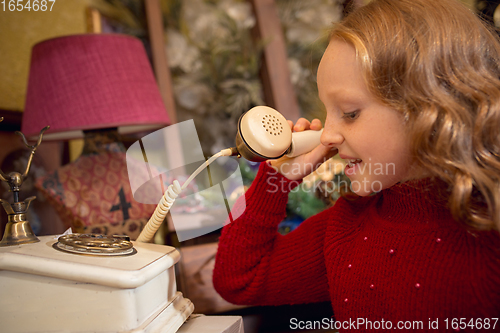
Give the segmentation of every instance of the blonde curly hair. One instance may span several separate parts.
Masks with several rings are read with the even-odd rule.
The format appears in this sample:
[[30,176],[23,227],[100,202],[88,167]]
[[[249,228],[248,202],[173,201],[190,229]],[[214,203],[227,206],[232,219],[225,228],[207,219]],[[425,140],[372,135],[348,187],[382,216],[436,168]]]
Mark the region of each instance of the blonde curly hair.
[[411,140],[411,149],[417,163],[432,175],[445,181],[449,186],[448,204],[452,214],[459,221],[479,230],[500,229],[500,45],[496,32],[457,0],[375,0],[355,10],[332,29],[331,38],[342,39],[355,47],[365,80],[371,92],[383,103],[403,113]]

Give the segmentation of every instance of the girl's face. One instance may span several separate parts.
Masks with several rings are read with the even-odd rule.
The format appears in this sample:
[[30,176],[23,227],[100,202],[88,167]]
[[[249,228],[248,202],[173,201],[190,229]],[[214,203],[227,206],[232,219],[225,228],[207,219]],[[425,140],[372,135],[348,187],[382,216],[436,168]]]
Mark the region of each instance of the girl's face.
[[354,47],[347,43],[339,40],[332,40],[326,50],[319,66],[317,77],[319,96],[326,108],[326,119],[321,141],[323,145],[338,148],[340,157],[348,163],[345,170],[346,175],[350,178],[353,191],[362,197],[389,187],[409,177],[411,162],[409,151],[409,141],[406,134],[403,116],[397,111],[378,102],[368,89],[364,81],[360,67],[357,61]]

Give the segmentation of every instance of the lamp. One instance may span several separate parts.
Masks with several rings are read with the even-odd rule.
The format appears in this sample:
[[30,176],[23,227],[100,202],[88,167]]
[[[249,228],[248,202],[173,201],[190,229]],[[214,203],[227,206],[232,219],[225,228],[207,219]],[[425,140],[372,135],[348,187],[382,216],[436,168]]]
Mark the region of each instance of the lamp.
[[44,135],[44,140],[64,140],[84,138],[83,154],[73,162],[37,180],[36,186],[55,207],[67,227],[71,227],[78,232],[92,232],[106,234],[137,234],[154,210],[154,206],[137,203],[133,199],[128,180],[124,145],[120,142],[120,135],[154,130],[165,126],[170,123],[145,50],[140,40],[130,36],[117,34],[82,34],[55,38],[38,43],[33,47],[25,108],[21,131],[29,138],[36,137],[43,126],[51,125]]
[[38,43],[33,47],[26,101],[21,131],[29,138],[37,136],[43,124],[50,124],[50,129],[45,133],[44,140],[62,140],[83,138],[83,130],[91,130],[107,128],[117,128],[120,134],[133,133],[161,128],[169,124],[170,122],[143,46],[140,40],[130,36],[117,34],[83,34],[55,38]]

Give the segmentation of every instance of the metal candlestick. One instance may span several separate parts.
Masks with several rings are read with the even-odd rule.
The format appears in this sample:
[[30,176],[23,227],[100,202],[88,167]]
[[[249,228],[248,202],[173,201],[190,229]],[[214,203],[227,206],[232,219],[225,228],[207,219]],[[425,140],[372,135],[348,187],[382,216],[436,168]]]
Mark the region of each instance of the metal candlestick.
[[22,184],[28,175],[35,152],[42,140],[43,134],[50,127],[48,126],[41,130],[37,143],[32,146],[29,145],[24,135],[20,132],[16,132],[16,134],[20,135],[26,147],[30,149],[31,153],[24,173],[14,172],[6,174],[0,169],[0,180],[8,183],[10,192],[13,192],[14,203],[12,204],[5,200],[0,199],[0,202],[4,208],[8,215],[8,222],[6,226],[2,240],[0,242],[0,247],[39,242],[39,240],[33,232],[26,215],[30,204],[36,197],[34,196],[28,198],[23,201],[19,201],[19,192]]

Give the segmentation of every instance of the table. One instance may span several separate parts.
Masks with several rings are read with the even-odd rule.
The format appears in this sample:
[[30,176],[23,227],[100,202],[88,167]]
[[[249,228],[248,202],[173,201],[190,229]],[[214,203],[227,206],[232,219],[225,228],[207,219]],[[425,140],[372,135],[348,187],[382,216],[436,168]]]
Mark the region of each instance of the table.
[[197,315],[191,315],[186,321],[179,329],[176,333],[201,333],[199,332],[208,333],[244,333],[243,321],[241,316],[209,316],[201,315],[195,314]]

